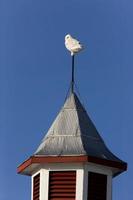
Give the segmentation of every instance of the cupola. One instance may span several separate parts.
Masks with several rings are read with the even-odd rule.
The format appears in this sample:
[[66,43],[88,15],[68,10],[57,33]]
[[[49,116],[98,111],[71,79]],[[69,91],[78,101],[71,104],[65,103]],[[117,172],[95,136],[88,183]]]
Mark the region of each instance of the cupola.
[[19,174],[31,176],[32,185],[31,200],[112,200],[112,179],[127,169],[127,164],[116,156],[109,150],[86,111],[74,89],[74,55],[72,55],[72,74],[71,89],[63,106],[48,131],[44,136],[44,137],[34,154],[21,164],[17,169]]

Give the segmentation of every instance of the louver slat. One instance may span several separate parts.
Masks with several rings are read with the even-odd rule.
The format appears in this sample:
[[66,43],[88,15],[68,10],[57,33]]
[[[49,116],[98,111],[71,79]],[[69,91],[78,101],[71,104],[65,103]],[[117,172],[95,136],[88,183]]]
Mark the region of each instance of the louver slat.
[[100,174],[96,173],[92,173],[90,172],[88,176],[88,200],[106,200],[107,184],[107,176],[105,175]]
[[49,173],[49,200],[75,200],[76,188],[76,172],[74,171],[61,171],[56,172],[54,171]]
[[39,200],[40,198],[40,174],[37,174],[33,179],[33,200]]

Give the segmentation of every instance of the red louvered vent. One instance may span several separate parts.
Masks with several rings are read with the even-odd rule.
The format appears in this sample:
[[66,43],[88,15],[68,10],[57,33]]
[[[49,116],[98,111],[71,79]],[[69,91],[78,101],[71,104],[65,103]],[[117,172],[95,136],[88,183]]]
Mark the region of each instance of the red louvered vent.
[[76,171],[53,171],[49,173],[49,200],[75,200],[76,190]]
[[39,200],[40,198],[40,174],[37,174],[33,179],[33,200]]
[[89,172],[88,177],[88,200],[106,200],[107,186],[107,176],[105,175],[100,174],[96,173]]

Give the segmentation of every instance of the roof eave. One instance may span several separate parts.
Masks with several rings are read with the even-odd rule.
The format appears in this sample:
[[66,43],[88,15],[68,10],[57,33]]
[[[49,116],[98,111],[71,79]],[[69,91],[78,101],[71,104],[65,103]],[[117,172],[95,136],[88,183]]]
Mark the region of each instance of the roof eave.
[[127,170],[127,163],[123,162],[112,161],[110,160],[102,159],[95,157],[84,155],[80,155],[78,156],[32,156],[26,160],[21,164],[19,165],[17,169],[17,173],[24,175],[28,175],[30,176],[32,175],[35,168],[42,164],[55,163],[85,163],[89,162],[105,166],[110,167],[116,169],[114,173],[113,174],[114,177],[123,172]]

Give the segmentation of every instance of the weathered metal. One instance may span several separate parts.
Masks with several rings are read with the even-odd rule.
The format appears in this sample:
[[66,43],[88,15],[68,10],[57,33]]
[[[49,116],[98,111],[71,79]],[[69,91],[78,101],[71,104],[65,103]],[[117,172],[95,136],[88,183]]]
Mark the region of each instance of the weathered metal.
[[45,136],[37,150],[34,155],[47,156],[69,156],[86,155],[118,162],[123,162],[112,153],[110,151],[105,144],[88,115],[82,104],[80,102],[76,94],[74,92],[69,95],[63,107],[57,116],[55,120]]

